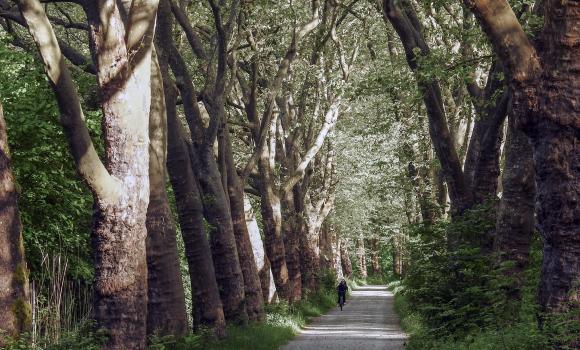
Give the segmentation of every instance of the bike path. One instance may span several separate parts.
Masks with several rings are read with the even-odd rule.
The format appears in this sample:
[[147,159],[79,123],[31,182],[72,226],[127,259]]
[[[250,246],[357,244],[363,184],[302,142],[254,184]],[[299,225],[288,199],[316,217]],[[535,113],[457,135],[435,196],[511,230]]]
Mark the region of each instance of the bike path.
[[395,350],[404,349],[406,337],[399,324],[399,319],[394,310],[394,296],[385,286],[374,286],[362,286],[353,291],[341,311],[339,307],[316,319],[302,330],[300,334],[288,344],[280,349],[284,350],[352,350]]

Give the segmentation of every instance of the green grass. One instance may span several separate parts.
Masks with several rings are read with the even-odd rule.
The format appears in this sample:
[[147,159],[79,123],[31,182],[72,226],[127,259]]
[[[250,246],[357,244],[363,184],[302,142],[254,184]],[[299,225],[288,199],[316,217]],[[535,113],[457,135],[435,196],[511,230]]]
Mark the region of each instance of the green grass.
[[[208,329],[180,338],[170,337],[152,337],[148,349],[153,350],[250,350],[274,350],[290,341],[312,318],[322,315],[337,305],[333,282],[322,291],[298,303],[290,304],[283,302],[266,306],[266,320],[261,323],[257,323],[246,326],[230,326],[227,330],[227,338],[220,340],[215,340]],[[29,337],[25,336],[11,342],[1,349],[9,350],[63,350],[67,349],[88,350],[96,350],[100,348],[99,344],[104,341],[103,334],[92,332],[90,322],[76,330],[62,334],[59,342],[55,344],[41,342],[34,345],[31,344]]]
[[290,341],[311,319],[327,312],[336,305],[336,296],[334,290],[327,289],[311,296],[303,301],[290,305],[284,302],[266,306],[266,318],[265,322],[246,326],[228,327],[226,339],[217,341],[211,338],[208,332],[201,332],[179,339],[169,337],[152,339],[152,344],[148,349],[157,350],[230,350],[274,350]]
[[[246,326],[228,326],[227,335],[224,339],[216,340],[209,329],[202,330],[184,337],[178,338],[172,336],[160,337],[150,337],[148,350],[242,350],[274,350],[285,344],[298,334],[301,328],[305,326],[312,318],[320,316],[336,306],[336,276],[331,272],[323,271],[320,276],[320,291],[310,295],[302,301],[291,304],[284,302],[265,306],[266,318],[264,322],[251,324]],[[67,349],[86,350],[97,350],[105,339],[104,333],[94,331],[94,324],[87,322],[80,325],[73,330],[62,333],[57,343],[41,339],[35,344],[31,344],[30,338],[26,335],[12,341],[1,349],[12,350],[63,350]]]

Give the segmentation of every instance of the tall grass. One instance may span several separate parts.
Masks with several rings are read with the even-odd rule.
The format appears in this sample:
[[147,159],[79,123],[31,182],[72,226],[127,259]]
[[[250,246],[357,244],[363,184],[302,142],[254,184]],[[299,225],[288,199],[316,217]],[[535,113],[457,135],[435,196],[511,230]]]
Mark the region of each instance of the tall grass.
[[39,271],[35,271],[35,278],[30,281],[30,300],[32,321],[30,332],[23,335],[7,344],[3,349],[32,349],[36,350],[47,349],[91,349],[86,344],[95,344],[95,349],[98,349],[97,333],[93,333],[93,328],[90,320],[92,291],[88,285],[78,280],[72,280],[68,277],[69,267],[68,259],[58,254],[50,255],[43,253]]
[[[44,282],[35,282],[33,297],[35,313],[33,332],[13,341],[4,348],[8,350],[98,350],[105,338],[102,332],[95,331],[94,324],[89,320],[90,308],[90,289],[76,285],[66,279],[67,264],[66,259],[56,256],[46,258],[43,263]],[[291,304],[284,302],[266,305],[266,321],[259,323],[251,324],[247,326],[230,326],[227,331],[227,338],[217,341],[209,330],[202,330],[182,338],[153,336],[149,340],[149,349],[154,350],[268,350],[277,349],[289,341],[313,318],[321,315],[336,307],[336,275],[325,272],[320,275],[320,289],[301,301]]]
[[67,278],[69,265],[67,258],[60,255],[51,255],[43,254],[40,271],[36,280],[30,282],[30,301],[32,308],[32,320],[31,337],[33,344],[41,341],[53,343],[59,341],[60,335],[64,332],[75,330],[81,324],[88,319],[91,311],[91,288],[79,280],[71,280]]

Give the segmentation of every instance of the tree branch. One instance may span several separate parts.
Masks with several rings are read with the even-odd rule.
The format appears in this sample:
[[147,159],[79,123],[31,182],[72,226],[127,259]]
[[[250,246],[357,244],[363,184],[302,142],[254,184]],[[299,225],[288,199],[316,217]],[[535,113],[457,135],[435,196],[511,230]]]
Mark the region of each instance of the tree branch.
[[[86,72],[92,74],[96,74],[96,69],[94,65],[90,59],[86,57],[78,51],[71,47],[69,44],[57,37],[55,37],[62,53],[70,62],[84,70]],[[0,16],[10,21],[18,24],[28,29],[28,25],[25,19],[18,13],[12,12],[0,11]],[[11,33],[14,35],[16,33]]]
[[120,182],[110,175],[99,158],[88,132],[79,98],[77,92],[58,45],[56,37],[42,6],[38,0],[19,0],[19,8],[43,60],[46,73],[57,98],[60,114],[60,120],[68,140],[69,146],[81,177],[86,181],[93,192],[98,194],[100,198],[115,199],[121,191]]
[[473,13],[491,42],[496,52],[500,58],[512,83],[521,84],[535,77],[540,70],[540,64],[537,52],[521,26],[515,14],[509,5],[506,0],[464,0],[465,4]]
[[207,60],[207,55],[203,47],[201,40],[191,25],[186,13],[172,0],[170,1],[172,13],[184,32],[192,50],[197,57],[202,60]]
[[294,30],[295,33],[282,61],[280,63],[275,77],[270,87],[270,90],[261,122],[259,135],[259,139],[256,140],[256,148],[245,167],[241,177],[245,179],[251,170],[255,167],[256,163],[266,144],[268,132],[272,120],[272,116],[274,109],[275,99],[281,88],[282,84],[288,73],[289,68],[296,56],[296,52],[298,44],[303,37],[316,28],[320,20],[318,5],[318,0],[313,0],[313,12],[311,20],[307,23],[299,28]]
[[282,188],[283,193],[288,193],[303,177],[307,168],[322,146],[329,132],[336,124],[338,118],[340,103],[338,102],[332,104],[326,114],[324,124],[319,132],[315,141],[311,147],[308,150],[298,166],[293,173],[288,179]]

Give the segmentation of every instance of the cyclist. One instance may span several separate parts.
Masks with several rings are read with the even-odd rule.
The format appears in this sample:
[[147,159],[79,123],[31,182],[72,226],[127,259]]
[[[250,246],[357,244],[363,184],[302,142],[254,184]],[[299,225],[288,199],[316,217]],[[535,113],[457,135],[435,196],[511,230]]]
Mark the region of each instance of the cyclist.
[[340,299],[342,296],[343,300],[343,305],[346,301],[346,295],[348,288],[346,281],[343,278],[337,287],[338,299],[338,304],[340,304]]

